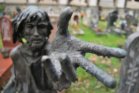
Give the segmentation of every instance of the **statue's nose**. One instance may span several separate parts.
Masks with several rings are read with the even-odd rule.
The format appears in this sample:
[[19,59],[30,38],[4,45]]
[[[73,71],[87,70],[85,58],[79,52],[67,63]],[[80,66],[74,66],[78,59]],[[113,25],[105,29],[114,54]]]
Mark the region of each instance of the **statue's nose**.
[[34,31],[33,35],[36,36],[38,36],[39,35],[37,27],[34,27],[33,31],[34,29]]

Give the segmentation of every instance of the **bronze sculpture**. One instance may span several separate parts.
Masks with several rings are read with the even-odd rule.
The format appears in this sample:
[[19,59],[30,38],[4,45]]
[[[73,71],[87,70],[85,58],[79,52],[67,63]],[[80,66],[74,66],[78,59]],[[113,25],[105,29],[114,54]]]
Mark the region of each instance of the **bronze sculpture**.
[[13,49],[10,55],[13,61],[14,65],[13,71],[13,75],[11,79],[7,85],[4,91],[4,93],[13,93],[17,92],[22,93],[57,93],[57,91],[60,91],[66,88],[70,87],[71,82],[73,82],[77,80],[76,72],[75,72],[77,67],[81,66],[83,68],[89,73],[94,76],[100,81],[108,87],[113,88],[117,85],[115,81],[111,76],[100,69],[98,68],[88,60],[84,57],[85,53],[94,53],[98,55],[106,56],[110,57],[112,56],[120,58],[122,58],[126,56],[126,52],[124,50],[116,48],[112,48],[93,44],[82,41],[70,35],[68,31],[68,23],[73,12],[71,8],[67,8],[61,13],[58,24],[58,29],[56,37],[54,41],[50,44],[48,41],[49,35],[51,32],[52,26],[47,13],[43,10],[42,10],[37,7],[29,7],[23,11],[17,16],[13,22],[14,29],[14,33],[13,38],[14,42],[18,41],[22,42],[22,45],[20,45]]

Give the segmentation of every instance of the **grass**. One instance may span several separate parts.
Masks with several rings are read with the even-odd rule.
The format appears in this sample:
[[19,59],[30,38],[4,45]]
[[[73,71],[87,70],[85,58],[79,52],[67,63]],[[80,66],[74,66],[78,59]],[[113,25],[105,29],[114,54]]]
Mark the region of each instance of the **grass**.
[[105,21],[99,21],[98,26],[99,28],[104,30],[107,26],[107,22]]
[[[77,71],[78,81],[74,83],[73,83],[71,87],[64,92],[67,93],[115,93],[116,90],[115,89],[111,89],[106,87],[94,77],[87,73],[84,69],[80,68],[78,68]],[[125,41],[125,37],[123,36],[119,36],[115,34],[100,35],[98,36],[92,29],[85,26],[86,25],[81,24],[80,26],[83,31],[84,29],[85,34],[83,35],[76,36],[76,37],[88,42],[89,42],[106,46],[111,47],[115,47],[124,46]],[[112,58],[106,58],[99,56],[97,56],[93,54],[87,54],[86,57],[87,58],[94,61],[93,63],[97,65],[97,66],[113,76],[117,81],[118,83],[119,79],[119,69],[121,64],[119,59],[111,57]],[[99,25],[101,29],[104,29],[106,27],[106,23],[104,22],[100,22]]]
[[1,33],[0,35],[0,48],[4,47],[3,46],[2,41]]
[[[82,35],[78,36],[77,37],[85,41],[92,42],[92,43],[104,45],[112,47],[117,47],[119,45],[123,45],[123,44],[125,41],[125,37],[123,36],[118,36],[115,34],[111,34],[101,35],[97,35],[92,29],[87,27],[82,24],[81,23],[81,27],[85,32],[85,34],[81,36]],[[102,21],[101,25],[103,23]],[[104,26],[100,27],[103,28],[103,27]]]

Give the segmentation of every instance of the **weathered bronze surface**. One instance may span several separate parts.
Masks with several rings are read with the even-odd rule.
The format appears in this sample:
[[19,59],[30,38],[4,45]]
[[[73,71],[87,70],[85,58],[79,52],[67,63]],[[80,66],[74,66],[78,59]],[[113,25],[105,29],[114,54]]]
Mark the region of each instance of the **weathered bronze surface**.
[[14,29],[14,42],[18,41],[22,42],[22,45],[20,45],[13,49],[10,55],[13,61],[14,65],[13,71],[13,75],[11,79],[5,88],[4,93],[17,93],[15,92],[24,93],[58,93],[56,92],[64,89],[70,87],[71,83],[77,80],[76,72],[76,68],[80,66],[84,69],[89,73],[94,76],[100,81],[108,87],[113,88],[115,88],[116,84],[115,80],[108,74],[102,70],[100,69],[87,59],[83,56],[87,53],[93,53],[102,56],[115,57],[122,58],[126,56],[126,51],[122,49],[116,48],[112,48],[94,44],[82,41],[70,35],[68,31],[68,24],[73,12],[71,8],[67,8],[63,10],[60,16],[58,23],[58,29],[55,40],[50,44],[48,41],[49,35],[51,31],[52,27],[51,23],[48,16],[46,12],[36,7],[29,7],[19,14],[15,19],[13,23]]

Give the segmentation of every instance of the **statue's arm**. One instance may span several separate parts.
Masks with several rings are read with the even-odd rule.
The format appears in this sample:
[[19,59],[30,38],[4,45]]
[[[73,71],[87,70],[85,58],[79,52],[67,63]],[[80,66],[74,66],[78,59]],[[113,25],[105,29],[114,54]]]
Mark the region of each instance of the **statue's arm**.
[[17,54],[19,54],[18,49],[18,47],[14,48],[10,53],[10,56],[12,60],[13,64],[13,66],[11,70],[12,74],[12,77],[11,75],[10,79],[4,88],[4,92],[2,93],[16,93],[16,80],[15,75],[16,77],[15,71],[14,64],[16,64],[17,59],[19,55]]
[[4,88],[3,93],[16,93],[16,86],[15,77],[12,73],[12,76]]

